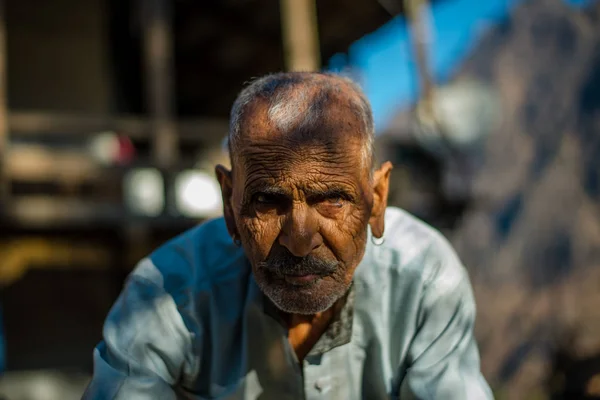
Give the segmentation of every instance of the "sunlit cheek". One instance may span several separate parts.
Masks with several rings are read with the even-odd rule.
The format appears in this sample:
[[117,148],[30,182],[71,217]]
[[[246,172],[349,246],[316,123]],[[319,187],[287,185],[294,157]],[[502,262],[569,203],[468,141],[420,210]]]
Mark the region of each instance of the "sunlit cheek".
[[351,264],[361,257],[364,246],[366,242],[367,230],[367,219],[355,208],[352,210],[347,210],[334,218],[323,218],[320,220],[321,232],[332,250],[340,260],[347,264]]
[[345,248],[348,253],[348,257],[351,258],[353,263],[360,261],[364,252],[366,242],[368,227],[368,220],[367,216],[357,210],[356,212],[349,215],[345,222],[344,226],[342,228],[346,236],[350,238],[346,244]]
[[266,219],[262,218],[245,218],[243,221],[245,235],[247,240],[256,256],[262,259],[267,257],[274,243],[279,235],[280,227],[279,218],[273,218]]

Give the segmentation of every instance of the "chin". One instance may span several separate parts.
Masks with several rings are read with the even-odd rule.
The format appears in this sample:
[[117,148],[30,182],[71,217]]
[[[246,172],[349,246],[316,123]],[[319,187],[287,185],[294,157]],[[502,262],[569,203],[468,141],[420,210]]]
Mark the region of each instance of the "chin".
[[309,284],[299,285],[280,280],[273,281],[268,283],[263,280],[257,282],[264,294],[281,310],[287,313],[310,315],[325,311],[332,307],[346,292],[348,288],[344,284],[334,281],[329,277],[325,277]]

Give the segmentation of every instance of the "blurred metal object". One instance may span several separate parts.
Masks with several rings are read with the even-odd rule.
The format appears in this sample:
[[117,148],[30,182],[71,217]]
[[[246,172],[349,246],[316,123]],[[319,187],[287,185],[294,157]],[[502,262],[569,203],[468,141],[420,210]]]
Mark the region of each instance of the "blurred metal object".
[[417,132],[415,136],[417,142],[430,152],[443,157],[448,155],[448,146],[465,155],[477,150],[484,140],[499,123],[501,116],[501,103],[498,93],[490,86],[475,80],[459,80],[436,89],[436,94],[431,103],[430,115],[417,115],[413,131]]
[[486,138],[499,124],[501,117],[501,103],[499,95],[492,87],[476,80],[458,80],[438,88],[430,104],[430,110],[417,109],[413,117],[412,133],[416,142],[424,149],[442,162],[442,191],[446,200],[454,203],[467,201],[473,197],[472,183]]
[[174,60],[172,44],[172,18],[169,0],[145,0],[140,3],[142,7],[144,38],[144,48],[147,96],[149,100],[148,106],[151,118],[154,138],[152,150],[158,165],[163,168],[168,168],[178,159],[178,139],[173,115],[174,111],[175,97],[173,92],[174,80],[174,70],[173,66]]
[[316,6],[315,0],[280,0],[280,6],[282,33],[286,67],[288,71],[318,71],[320,68],[320,53],[318,33]]

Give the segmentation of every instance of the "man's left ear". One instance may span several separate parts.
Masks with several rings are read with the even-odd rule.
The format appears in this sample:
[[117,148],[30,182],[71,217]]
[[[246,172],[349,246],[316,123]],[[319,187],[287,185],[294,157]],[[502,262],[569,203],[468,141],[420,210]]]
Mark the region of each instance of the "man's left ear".
[[380,239],[384,234],[385,222],[385,211],[387,206],[389,187],[389,179],[393,166],[388,160],[379,169],[374,172],[373,181],[373,205],[371,215],[369,222],[373,236]]

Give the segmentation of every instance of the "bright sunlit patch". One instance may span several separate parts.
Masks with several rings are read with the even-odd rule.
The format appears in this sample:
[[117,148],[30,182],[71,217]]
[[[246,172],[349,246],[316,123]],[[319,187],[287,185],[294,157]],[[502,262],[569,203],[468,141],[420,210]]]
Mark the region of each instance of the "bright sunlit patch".
[[178,175],[175,181],[175,199],[177,210],[186,217],[206,217],[216,215],[221,212],[221,198],[219,185],[216,179],[207,173],[199,171],[185,171]]
[[126,205],[130,211],[138,215],[154,217],[160,215],[163,211],[165,206],[164,185],[164,179],[159,170],[152,168],[146,168],[142,169],[135,169],[127,173],[124,179],[124,192]]
[[117,134],[113,132],[102,132],[102,133],[95,135],[91,140],[89,144],[89,150],[93,158],[98,162],[105,165],[111,164],[116,157],[119,150],[119,143]]

